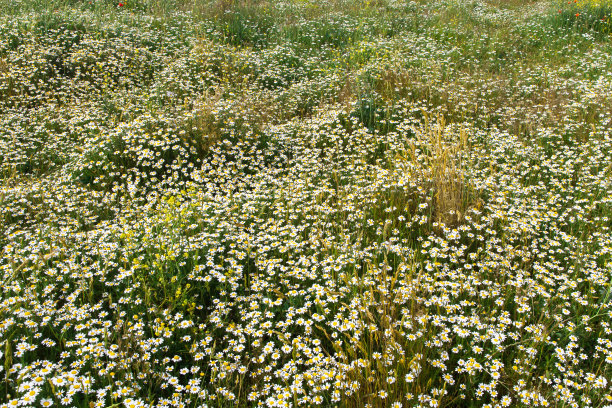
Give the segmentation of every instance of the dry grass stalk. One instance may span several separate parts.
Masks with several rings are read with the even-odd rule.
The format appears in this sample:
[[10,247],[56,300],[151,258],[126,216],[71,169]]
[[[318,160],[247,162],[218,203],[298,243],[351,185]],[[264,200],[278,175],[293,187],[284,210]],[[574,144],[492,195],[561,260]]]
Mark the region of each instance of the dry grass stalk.
[[460,222],[466,210],[470,204],[467,199],[468,186],[464,177],[462,158],[463,153],[469,148],[467,133],[462,127],[458,132],[450,130],[443,116],[438,116],[436,122],[432,123],[430,115],[424,112],[424,122],[421,128],[415,129],[416,139],[410,141],[410,149],[408,153],[410,163],[407,167],[412,177],[416,177],[428,186],[433,196],[433,211],[434,221],[451,226]]

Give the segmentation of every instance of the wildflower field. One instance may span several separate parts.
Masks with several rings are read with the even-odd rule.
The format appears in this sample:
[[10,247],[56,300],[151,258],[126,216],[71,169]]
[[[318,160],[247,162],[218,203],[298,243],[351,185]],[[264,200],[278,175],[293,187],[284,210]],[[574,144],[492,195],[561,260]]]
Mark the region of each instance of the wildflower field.
[[612,0],[192,0],[0,0],[0,407],[8,407],[514,407],[612,407]]

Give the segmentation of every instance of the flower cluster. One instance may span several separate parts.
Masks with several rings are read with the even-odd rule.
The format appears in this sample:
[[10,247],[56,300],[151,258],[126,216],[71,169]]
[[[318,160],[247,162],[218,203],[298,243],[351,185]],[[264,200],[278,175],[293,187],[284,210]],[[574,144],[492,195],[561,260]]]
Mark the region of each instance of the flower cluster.
[[214,3],[209,10],[170,12],[147,2],[67,4],[55,13],[26,0],[0,16],[0,355],[1,406],[157,407],[256,406],[430,407],[467,405],[490,407],[540,406],[599,407],[612,404],[612,230],[612,80],[610,39],[551,24],[548,4],[495,6],[485,1],[396,2],[320,2],[313,1]]

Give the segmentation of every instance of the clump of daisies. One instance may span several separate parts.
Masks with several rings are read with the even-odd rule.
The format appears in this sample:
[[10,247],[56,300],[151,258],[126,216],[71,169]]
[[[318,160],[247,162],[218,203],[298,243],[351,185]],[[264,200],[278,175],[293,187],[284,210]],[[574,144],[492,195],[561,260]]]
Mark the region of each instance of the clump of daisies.
[[[551,3],[493,5],[489,2],[345,2],[323,6],[314,2],[241,3],[215,2],[192,6],[150,2],[51,4],[0,1],[5,12],[0,18],[0,339],[1,406],[249,407],[450,407],[464,404],[486,407],[543,406],[600,407],[612,404],[612,290],[611,174],[612,136],[610,39],[595,32],[557,24],[549,14]],[[569,9],[605,4],[580,1],[562,7]]]

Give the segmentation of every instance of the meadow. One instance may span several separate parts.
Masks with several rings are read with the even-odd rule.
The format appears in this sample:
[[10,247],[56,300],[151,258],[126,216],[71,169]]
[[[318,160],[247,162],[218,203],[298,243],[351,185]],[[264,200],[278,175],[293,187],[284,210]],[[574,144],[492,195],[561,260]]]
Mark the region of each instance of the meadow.
[[348,408],[453,407],[612,407],[612,1],[608,0],[120,0],[0,0],[0,407],[344,407]]

